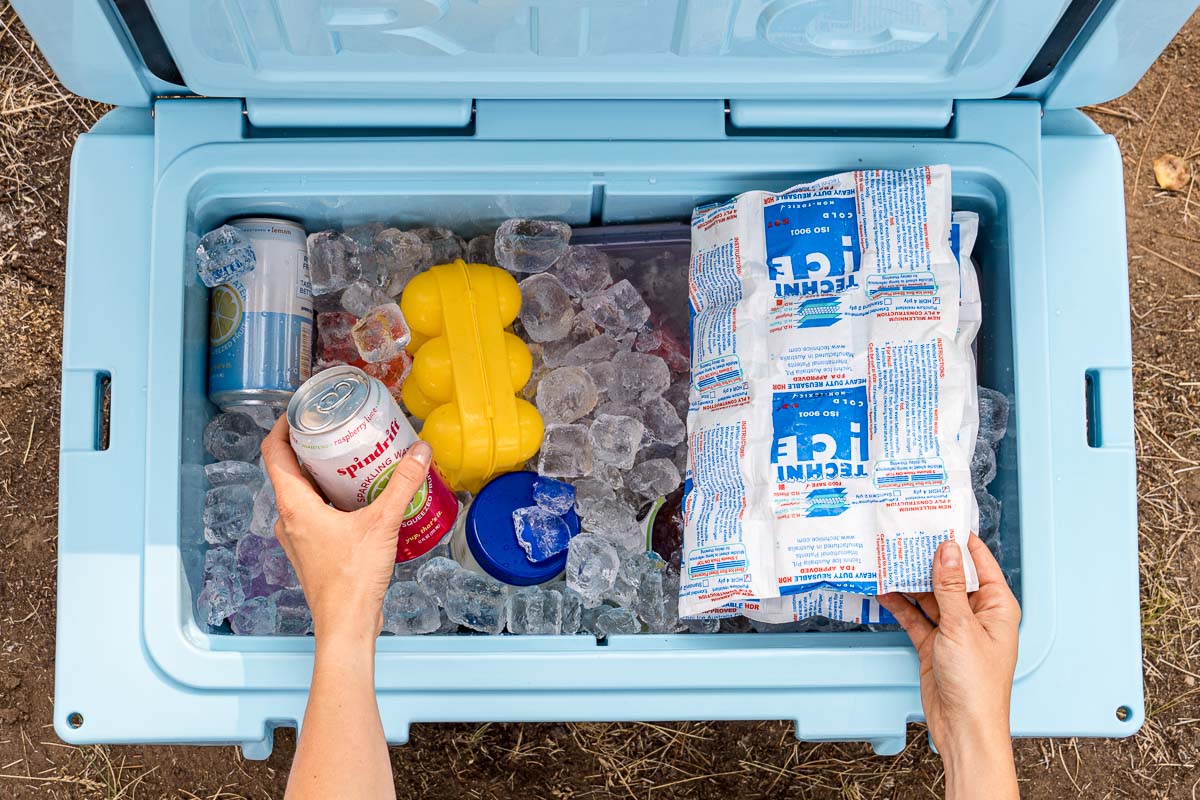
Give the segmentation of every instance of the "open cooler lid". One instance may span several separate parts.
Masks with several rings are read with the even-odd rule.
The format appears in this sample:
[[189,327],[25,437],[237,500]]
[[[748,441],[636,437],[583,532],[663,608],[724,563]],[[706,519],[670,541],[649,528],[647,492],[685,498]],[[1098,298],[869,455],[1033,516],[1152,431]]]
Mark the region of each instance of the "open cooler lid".
[[1190,14],[1194,0],[772,0],[211,0],[14,0],[15,6],[67,87],[94,100],[146,106],[156,95],[187,92],[213,96],[271,99],[679,98],[812,100],[831,99],[942,100],[1003,97],[1014,93],[1041,98],[1054,108],[1108,100],[1132,86]]

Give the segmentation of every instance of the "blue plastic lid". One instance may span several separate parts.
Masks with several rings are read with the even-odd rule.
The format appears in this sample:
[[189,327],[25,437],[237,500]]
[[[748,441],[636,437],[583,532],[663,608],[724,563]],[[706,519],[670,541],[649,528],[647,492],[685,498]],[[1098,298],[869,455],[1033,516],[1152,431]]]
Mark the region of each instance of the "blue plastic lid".
[[[477,494],[467,513],[464,532],[466,541],[472,555],[481,568],[498,580],[509,585],[526,586],[541,584],[554,578],[564,570],[567,557],[566,551],[539,563],[531,563],[516,538],[511,514],[517,509],[535,505],[533,494],[533,483],[539,477],[536,472],[522,471],[504,474],[492,480]],[[573,508],[563,517],[572,536],[579,533],[580,521]]]

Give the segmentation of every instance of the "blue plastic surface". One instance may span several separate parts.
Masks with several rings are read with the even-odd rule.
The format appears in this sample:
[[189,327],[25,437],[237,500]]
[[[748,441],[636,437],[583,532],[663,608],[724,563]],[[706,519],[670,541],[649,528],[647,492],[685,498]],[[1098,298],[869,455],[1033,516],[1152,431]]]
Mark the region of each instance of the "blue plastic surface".
[[[185,264],[190,238],[239,213],[276,214],[299,219],[311,230],[381,218],[406,225],[443,223],[469,236],[513,215],[552,216],[580,225],[687,219],[694,205],[753,188],[777,188],[865,164],[891,169],[938,161],[952,164],[956,207],[980,213],[979,259],[985,318],[979,346],[982,382],[1013,397],[1015,411],[992,486],[1004,503],[1001,537],[1009,566],[1019,566],[1024,615],[1012,713],[1015,735],[1127,735],[1142,723],[1130,356],[1120,157],[1115,144],[1073,111],[1043,115],[1038,102],[959,102],[946,130],[891,136],[729,134],[723,103],[687,104],[688,128],[670,140],[645,137],[658,120],[655,104],[617,103],[589,112],[581,100],[576,128],[550,103],[480,102],[474,136],[262,137],[245,126],[240,101],[184,100],[157,102],[152,136],[144,112],[115,111],[77,145],[72,171],[64,367],[56,729],[67,742],[241,743],[251,758],[269,753],[272,727],[299,724],[312,666],[312,639],[236,637],[197,626],[190,609],[198,570],[199,510],[203,494],[201,432],[213,409],[205,399],[206,295]],[[377,687],[386,736],[402,743],[413,721],[680,719],[793,719],[802,740],[869,740],[883,754],[901,749],[907,722],[921,717],[915,656],[902,633],[615,636],[599,647],[591,637],[384,637],[378,646]],[[112,446],[94,452],[97,374],[112,374]],[[1085,375],[1099,379],[1098,447],[1088,446]],[[595,130],[586,126],[616,110],[619,116]],[[96,298],[120,298],[122,316]],[[66,722],[73,711],[85,719],[77,730]]]
[[121,106],[149,106],[154,95],[185,93],[183,89],[158,79],[146,69],[122,22],[108,0],[12,0],[12,5],[64,86],[74,93],[98,101]]
[[[562,573],[566,563],[566,552],[536,564],[529,561],[516,539],[511,514],[517,509],[534,505],[533,482],[539,477],[534,472],[520,471],[501,475],[489,482],[477,495],[468,510],[464,532],[471,554],[484,570],[501,582],[516,586],[531,586],[547,582]],[[563,516],[572,537],[580,532],[580,521],[573,509]]]
[[1007,0],[1002,3],[955,0],[924,2],[813,0],[709,0],[685,3],[647,2],[412,0],[376,5],[341,1],[321,4],[251,0],[149,0],[149,4],[189,88],[209,96],[306,98],[628,98],[641,97],[702,98],[1001,97],[1013,89],[1069,0]]
[[[900,128],[929,126],[904,119],[910,110],[922,119],[932,109],[924,102],[1017,95],[1044,98],[1049,109],[1107,101],[1131,88],[1196,6],[1195,0],[1104,0],[1049,77],[1025,88],[1016,85],[1067,7],[1067,0],[940,0],[898,3],[893,0],[709,0],[683,3],[520,0],[397,0],[381,5],[342,0],[320,3],[249,0],[149,0],[148,5],[191,91],[207,95],[272,100],[420,99],[461,102],[479,98],[706,98],[727,100],[878,100],[890,105],[880,110]],[[65,85],[81,95],[109,103],[146,106],[154,96],[182,91],[150,75],[109,0],[14,0],[14,5]],[[307,125],[328,125],[331,118],[319,103],[305,116]],[[367,117],[393,119],[407,112],[373,108]],[[846,117],[853,126],[864,112],[857,110]],[[815,118],[832,114],[813,107]]]

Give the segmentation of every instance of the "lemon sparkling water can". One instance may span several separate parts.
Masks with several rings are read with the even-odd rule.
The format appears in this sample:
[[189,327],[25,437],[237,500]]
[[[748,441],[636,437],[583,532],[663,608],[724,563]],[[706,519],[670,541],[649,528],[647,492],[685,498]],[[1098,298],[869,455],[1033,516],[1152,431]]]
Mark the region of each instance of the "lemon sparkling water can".
[[227,222],[247,236],[254,248],[256,265],[252,271],[210,291],[208,394],[211,401],[223,409],[258,404],[283,410],[294,391],[310,377],[313,345],[313,308],[305,229],[293,221],[263,217],[245,217]]
[[[287,408],[291,445],[299,460],[335,507],[347,511],[366,506],[379,497],[403,455],[419,438],[383,383],[352,366],[337,366],[319,372],[295,392]],[[452,530],[459,511],[457,499],[434,464],[409,504],[399,528],[396,563],[412,560],[430,551]]]

